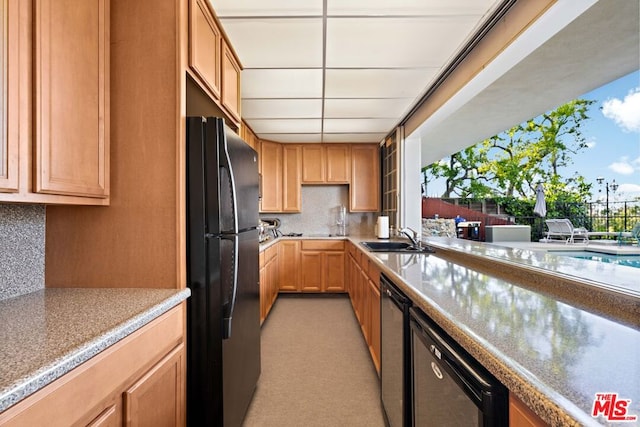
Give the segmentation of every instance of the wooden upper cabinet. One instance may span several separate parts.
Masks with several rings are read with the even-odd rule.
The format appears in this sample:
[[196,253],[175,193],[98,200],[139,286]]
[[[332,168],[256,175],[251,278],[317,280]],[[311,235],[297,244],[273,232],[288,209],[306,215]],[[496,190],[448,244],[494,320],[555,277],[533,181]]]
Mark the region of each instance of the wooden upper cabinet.
[[326,181],[325,168],[326,170],[324,148],[320,145],[312,144],[314,145],[302,145],[302,161],[303,167],[302,182],[306,184],[321,183],[325,183]]
[[302,204],[301,199],[301,147],[297,145],[289,145],[285,144],[282,149],[283,161],[283,169],[282,212],[301,212],[301,208]]
[[350,211],[355,212],[375,212],[380,210],[380,170],[379,149],[377,144],[357,144],[351,146],[351,172],[350,199]]
[[342,183],[346,184],[350,183],[351,175],[351,166],[350,145],[332,145],[334,144],[325,146],[326,154],[326,181],[329,183]]
[[18,79],[19,72],[18,65],[18,25],[19,17],[18,0],[3,0],[0,9],[0,36],[1,40],[0,51],[0,82],[1,86],[0,93],[0,192],[18,192],[18,166],[19,152],[17,128],[18,90],[19,90]]
[[261,141],[261,148],[260,162],[261,166],[261,189],[260,212],[282,212],[282,188],[283,184],[282,167],[282,144],[265,141]]
[[222,105],[231,116],[239,124],[241,120],[240,112],[241,108],[240,104],[241,100],[240,78],[241,68],[233,52],[225,40],[223,38],[222,43],[221,71],[222,93]]
[[215,100],[220,98],[221,60],[222,37],[219,29],[207,4],[208,0],[191,0],[189,4],[189,65],[201,85],[208,90]]
[[35,191],[41,193],[74,195],[103,198],[109,195],[109,19],[109,0],[34,0],[34,103],[35,127],[34,131],[36,159],[35,178]]
[[307,184],[316,184],[337,183],[348,184],[350,181],[350,171],[351,167],[350,156],[350,145],[336,144],[325,145],[315,144],[308,145],[303,145],[303,172],[302,183]]

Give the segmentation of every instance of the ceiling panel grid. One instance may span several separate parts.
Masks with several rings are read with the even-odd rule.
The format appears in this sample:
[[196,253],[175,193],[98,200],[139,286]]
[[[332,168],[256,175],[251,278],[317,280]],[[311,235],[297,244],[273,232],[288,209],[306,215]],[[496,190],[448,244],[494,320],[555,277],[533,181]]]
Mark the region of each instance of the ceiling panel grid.
[[379,142],[399,123],[490,11],[496,0],[210,0],[244,67],[242,78],[242,104],[243,118],[260,138],[283,142]]

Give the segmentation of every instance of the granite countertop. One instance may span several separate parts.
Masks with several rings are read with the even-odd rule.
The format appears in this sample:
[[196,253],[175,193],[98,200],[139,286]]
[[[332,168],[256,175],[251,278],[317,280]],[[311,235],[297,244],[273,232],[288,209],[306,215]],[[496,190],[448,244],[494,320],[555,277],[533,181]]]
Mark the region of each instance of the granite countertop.
[[102,289],[72,288],[66,289],[49,288],[0,301],[0,402],[0,412],[11,406],[52,382],[105,349],[153,320],[188,298],[191,290],[149,289]]
[[[430,238],[426,242],[436,249],[436,254],[366,253],[417,305],[544,420],[553,426],[606,425],[602,416],[597,420],[590,416],[596,393],[618,393],[618,399],[631,399],[627,413],[638,416],[638,421],[624,424],[640,426],[640,322],[637,314],[640,309],[637,272],[630,267],[603,265],[590,261],[556,257],[548,253],[509,248],[454,238]],[[577,302],[580,298],[602,296],[611,295],[604,313]],[[357,245],[362,241],[377,240],[374,236],[333,237],[345,239]],[[616,319],[615,312],[622,309],[630,313],[631,321]],[[308,239],[304,236],[291,238],[285,237],[268,242],[269,246],[282,239]],[[610,303],[619,297],[625,306]],[[531,276],[537,280],[521,280]]]
[[[598,421],[590,416],[596,393],[618,393],[618,399],[630,399],[628,414],[640,417],[640,333],[638,327],[603,316],[562,301],[553,296],[511,280],[478,271],[446,258],[442,250],[428,255],[418,254],[367,253],[394,282],[426,313],[504,384],[508,389],[531,407],[539,416],[552,425],[562,426],[579,425],[601,425],[606,423],[601,416]],[[640,425],[638,420],[624,425]]]

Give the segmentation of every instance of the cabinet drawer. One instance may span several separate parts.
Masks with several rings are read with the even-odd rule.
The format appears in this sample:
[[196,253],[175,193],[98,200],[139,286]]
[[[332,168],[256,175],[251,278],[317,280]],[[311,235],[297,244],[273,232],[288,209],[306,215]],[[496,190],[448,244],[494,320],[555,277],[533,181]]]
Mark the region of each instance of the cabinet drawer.
[[344,251],[345,247],[345,240],[303,240],[301,248],[303,251],[306,250],[334,251]]
[[268,262],[274,258],[277,254],[278,250],[277,249],[278,243],[276,243],[269,247],[264,251],[265,259],[266,262]]

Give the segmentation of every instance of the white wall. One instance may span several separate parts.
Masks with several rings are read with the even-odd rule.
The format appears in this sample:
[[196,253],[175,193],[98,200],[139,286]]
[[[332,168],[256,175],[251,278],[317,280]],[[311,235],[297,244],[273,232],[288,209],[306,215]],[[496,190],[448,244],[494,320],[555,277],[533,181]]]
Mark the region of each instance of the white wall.
[[400,158],[400,202],[399,206],[400,210],[400,227],[408,227],[416,231],[420,234],[422,229],[421,216],[421,168],[421,142],[418,133],[413,134],[401,141],[400,147],[401,151]]

